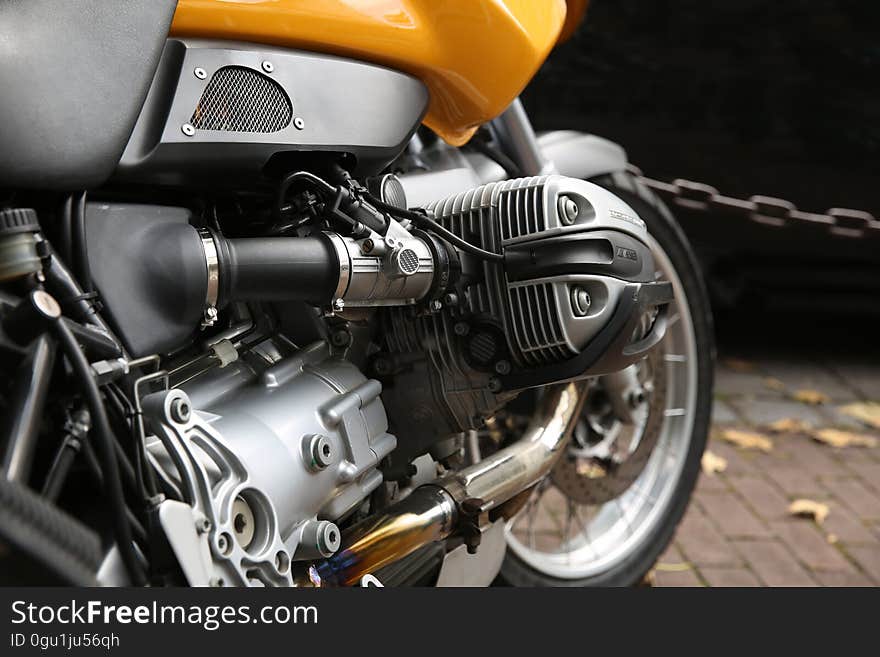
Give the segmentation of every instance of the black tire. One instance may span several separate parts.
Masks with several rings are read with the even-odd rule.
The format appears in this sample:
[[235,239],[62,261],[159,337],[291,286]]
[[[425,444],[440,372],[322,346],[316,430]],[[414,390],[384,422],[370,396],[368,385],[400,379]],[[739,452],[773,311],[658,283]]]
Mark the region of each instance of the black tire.
[[595,576],[577,580],[559,579],[539,572],[508,550],[499,577],[499,583],[515,586],[533,587],[542,586],[576,587],[595,586],[631,586],[641,581],[671,540],[674,532],[686,510],[700,471],[700,463],[709,430],[713,392],[713,367],[715,359],[714,333],[707,291],[701,276],[699,266],[685,235],[668,209],[657,196],[633,175],[622,172],[599,177],[591,181],[613,192],[625,201],[645,220],[652,235],[667,253],[681,280],[689,300],[697,349],[697,395],[693,430],[683,469],[663,517],[646,536],[645,540],[625,559],[607,571]]

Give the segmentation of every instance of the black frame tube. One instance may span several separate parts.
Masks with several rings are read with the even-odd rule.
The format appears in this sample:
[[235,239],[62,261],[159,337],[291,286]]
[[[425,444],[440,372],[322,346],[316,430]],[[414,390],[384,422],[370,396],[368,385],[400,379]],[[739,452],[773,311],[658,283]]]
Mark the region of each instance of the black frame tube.
[[3,456],[2,470],[5,477],[10,480],[26,483],[30,476],[41,421],[55,360],[56,348],[55,342],[45,334],[36,339],[15,374],[14,388],[10,400],[7,424],[3,432],[5,448]]

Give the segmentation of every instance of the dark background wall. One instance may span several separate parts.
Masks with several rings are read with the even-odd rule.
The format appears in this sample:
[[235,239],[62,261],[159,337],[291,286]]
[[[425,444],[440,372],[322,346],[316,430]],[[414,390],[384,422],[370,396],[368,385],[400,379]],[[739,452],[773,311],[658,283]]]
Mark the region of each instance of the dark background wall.
[[[668,180],[680,177],[707,183],[726,194],[745,198],[755,194],[787,198],[803,210],[821,212],[833,207],[867,210],[880,218],[880,2],[873,0],[592,0],[585,22],[571,40],[557,48],[522,97],[538,129],[575,128],[610,138],[626,147],[630,160],[651,177]],[[743,219],[691,214],[678,207],[678,215],[703,263],[717,316],[754,318],[756,312],[780,314],[786,335],[804,324],[804,319],[841,313],[874,316],[865,326],[874,326],[880,310],[880,239],[845,239],[828,235],[826,230],[774,230]]]
[[525,94],[524,101],[539,129],[573,127],[608,137],[625,145],[632,161],[649,175],[660,178],[681,177],[704,181],[732,195],[761,194],[789,198],[804,210],[823,211],[832,206],[865,209],[880,217],[880,2],[875,0],[592,0],[585,22],[571,40],[557,49]]

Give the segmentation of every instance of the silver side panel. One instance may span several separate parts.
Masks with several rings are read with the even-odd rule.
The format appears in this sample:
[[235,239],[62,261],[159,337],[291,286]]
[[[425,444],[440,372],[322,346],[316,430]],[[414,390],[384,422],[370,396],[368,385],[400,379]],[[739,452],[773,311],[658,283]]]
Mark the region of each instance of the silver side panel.
[[627,163],[627,156],[625,151],[620,145],[598,136],[571,130],[563,130],[544,133],[538,136],[538,143],[546,158],[554,163],[556,169],[559,174],[580,179],[588,179],[596,176],[625,170]]

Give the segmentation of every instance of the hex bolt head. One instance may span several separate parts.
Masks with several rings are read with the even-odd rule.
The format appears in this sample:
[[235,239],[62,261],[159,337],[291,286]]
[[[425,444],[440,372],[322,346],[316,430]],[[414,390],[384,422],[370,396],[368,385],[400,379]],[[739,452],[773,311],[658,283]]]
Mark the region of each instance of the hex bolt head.
[[335,460],[335,452],[333,444],[327,436],[319,434],[307,436],[304,441],[304,453],[309,468],[314,471],[319,471],[333,464]]
[[191,407],[187,398],[175,398],[170,405],[170,414],[173,421],[180,423],[185,423],[189,421],[191,417]]
[[191,137],[195,135],[195,129],[190,123],[186,123],[181,126],[182,133],[186,136]]
[[320,557],[328,558],[338,551],[341,545],[341,533],[338,527],[332,522],[324,520],[308,520],[303,527],[300,544],[295,555],[296,559],[304,559]]
[[558,211],[561,222],[565,225],[571,225],[575,223],[579,213],[579,209],[577,203],[569,197],[564,195],[559,197],[558,202]]
[[373,251],[375,247],[375,243],[373,239],[368,238],[363,241],[362,246],[362,250],[365,254],[369,254]]
[[274,70],[274,65],[271,61],[266,60],[262,62],[261,66],[264,72],[268,73],[272,73]]
[[202,80],[206,79],[207,75],[207,73],[205,69],[200,67],[198,67],[194,69],[194,74],[196,78]]
[[494,369],[498,374],[503,375],[509,374],[511,370],[511,365],[509,361],[505,360],[500,360],[495,363]]
[[335,524],[326,520],[318,533],[318,542],[319,550],[328,557],[335,553],[341,546],[341,532]]
[[570,297],[571,306],[573,314],[577,317],[585,317],[588,313],[592,303],[591,298],[587,290],[579,286],[576,286],[571,288]]
[[342,312],[345,307],[344,299],[338,298],[332,301],[332,312]]
[[202,517],[198,522],[197,520],[196,526],[198,533],[207,533],[211,531],[212,525],[211,521],[207,518]]

